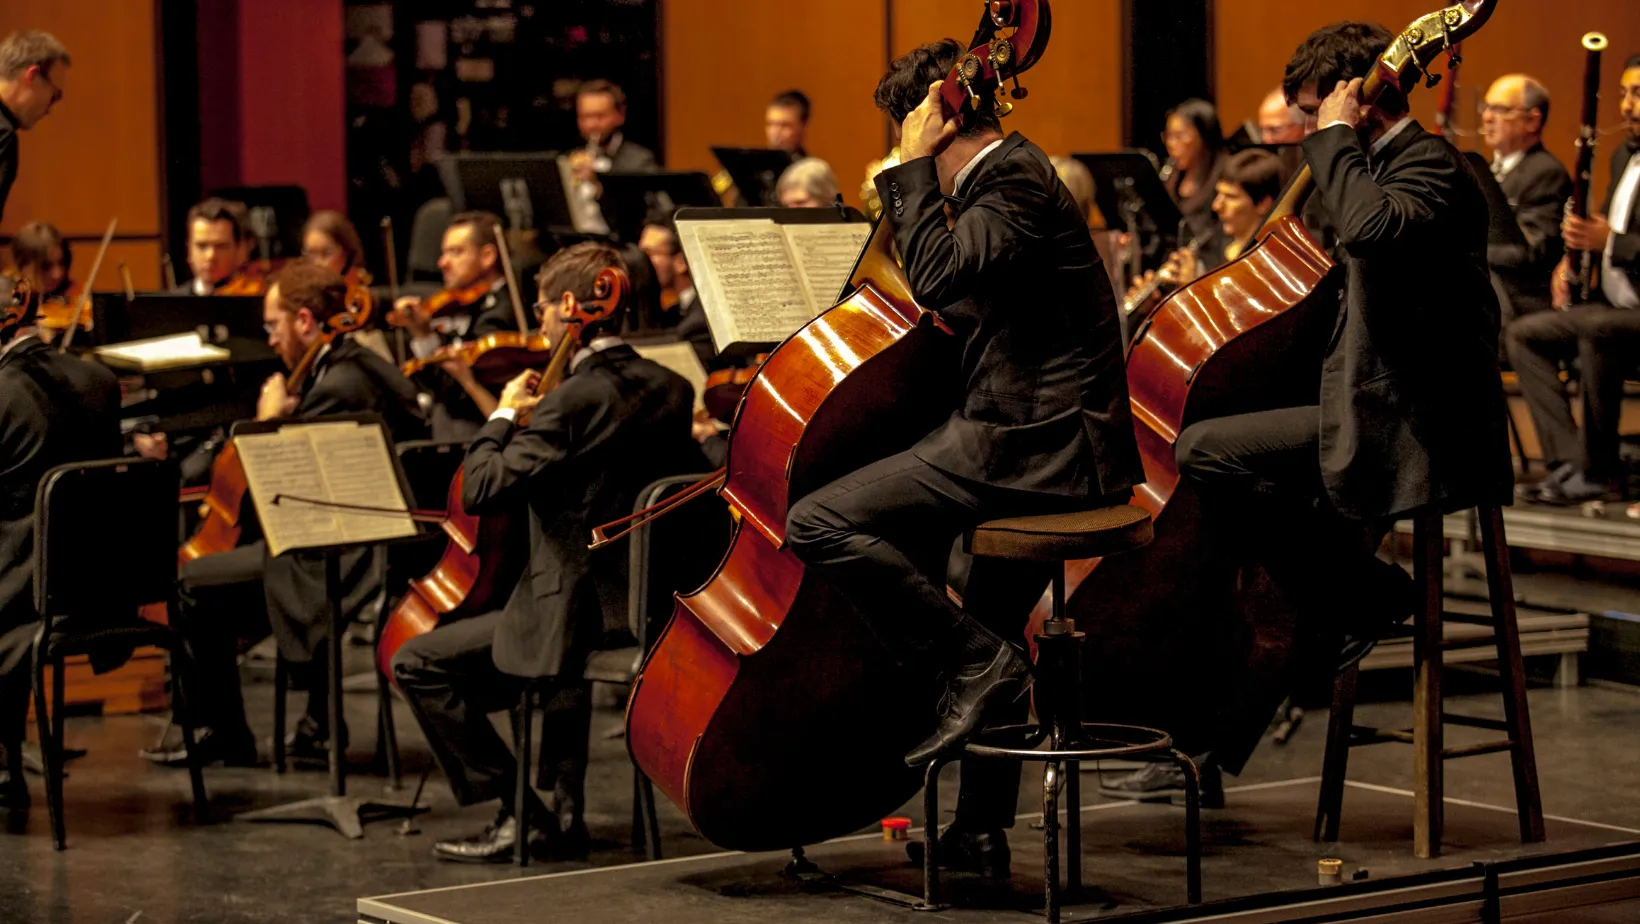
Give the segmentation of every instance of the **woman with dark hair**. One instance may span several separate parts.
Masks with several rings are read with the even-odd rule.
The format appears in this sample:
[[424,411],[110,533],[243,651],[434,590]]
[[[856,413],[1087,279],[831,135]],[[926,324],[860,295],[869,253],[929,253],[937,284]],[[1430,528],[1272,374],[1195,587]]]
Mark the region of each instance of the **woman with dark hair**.
[[1217,223],[1211,207],[1225,160],[1225,142],[1217,111],[1213,103],[1202,99],[1188,99],[1168,113],[1162,139],[1169,159],[1163,170],[1164,183],[1185,218],[1187,238],[1179,242],[1183,245],[1194,239],[1204,243],[1214,233]]
[[363,266],[362,244],[358,233],[350,221],[340,211],[322,210],[312,214],[303,227],[302,236],[302,255],[309,261],[345,277],[352,270]]

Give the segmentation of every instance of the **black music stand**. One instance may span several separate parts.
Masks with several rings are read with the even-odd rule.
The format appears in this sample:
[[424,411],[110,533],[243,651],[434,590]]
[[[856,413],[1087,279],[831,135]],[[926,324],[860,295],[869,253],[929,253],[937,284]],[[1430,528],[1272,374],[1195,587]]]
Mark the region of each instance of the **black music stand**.
[[778,204],[775,192],[780,175],[799,158],[793,153],[777,149],[713,147],[711,152],[729,174],[739,194],[739,203],[746,207],[773,206]]
[[1183,216],[1164,186],[1155,167],[1146,155],[1136,150],[1108,153],[1076,153],[1071,156],[1085,165],[1093,176],[1095,201],[1111,230],[1126,230],[1142,242],[1146,267],[1158,265],[1164,257],[1179,245]]
[[[411,817],[428,810],[426,806],[368,799],[346,795],[345,755],[339,741],[342,724],[342,640],[338,628],[343,591],[340,585],[340,554],[358,549],[417,541],[424,533],[418,523],[416,535],[402,539],[288,550],[285,554],[297,552],[320,552],[324,553],[328,632],[327,652],[328,714],[331,739],[328,764],[329,794],[235,815],[236,819],[251,822],[316,822],[329,825],[349,839],[362,839],[364,821]],[[231,436],[276,431],[287,426],[351,421],[380,428],[389,446],[388,458],[408,508],[414,495],[396,454],[391,451],[392,441],[380,416],[374,413],[352,413],[310,418],[286,418],[267,421],[244,421],[232,427]]]
[[551,235],[576,235],[557,155],[550,153],[469,153],[441,156],[436,163],[454,212],[485,210],[503,218],[511,230],[539,229]]
[[598,177],[604,190],[599,201],[605,220],[611,231],[622,241],[634,243],[638,240],[645,219],[651,211],[663,211],[669,216],[684,207],[709,207],[719,205],[719,200],[707,175],[700,172],[610,172]]
[[1487,202],[1489,217],[1489,245],[1528,247],[1529,243],[1519,224],[1509,198],[1493,174],[1490,163],[1477,152],[1469,151],[1464,154],[1476,176],[1479,185]]

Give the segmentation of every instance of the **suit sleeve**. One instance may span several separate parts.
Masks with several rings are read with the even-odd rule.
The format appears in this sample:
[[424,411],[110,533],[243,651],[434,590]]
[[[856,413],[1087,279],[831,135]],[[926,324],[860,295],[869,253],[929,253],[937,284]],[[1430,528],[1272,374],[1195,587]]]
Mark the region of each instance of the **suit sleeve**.
[[1332,220],[1339,244],[1355,256],[1364,256],[1391,242],[1402,246],[1428,236],[1440,225],[1439,216],[1453,208],[1453,165],[1430,145],[1408,150],[1398,161],[1393,174],[1380,181],[1370,174],[1366,153],[1356,132],[1345,125],[1335,125],[1304,140],[1303,148],[1314,175],[1316,187]]
[[1516,220],[1527,241],[1526,248],[1515,245],[1496,245],[1488,247],[1488,260],[1493,267],[1541,270],[1547,276],[1565,253],[1560,227],[1566,201],[1571,196],[1571,179],[1558,165],[1546,165],[1523,190],[1518,200]]
[[0,219],[3,219],[6,203],[17,174],[19,156],[16,130],[0,130]]
[[949,229],[935,159],[925,156],[883,171],[875,180],[886,209],[885,220],[890,220],[914,295],[921,306],[933,310],[945,308],[974,292],[978,280],[1018,258],[1024,245],[1035,236],[1030,216],[1048,211],[1046,192],[1024,175],[1022,166],[1008,158],[996,164],[977,182],[985,183]]
[[312,391],[301,410],[301,416],[310,417],[331,414],[368,412],[376,409],[376,386],[359,367],[350,363],[338,363],[326,372],[321,383]]
[[506,420],[491,420],[482,427],[469,446],[463,464],[463,507],[472,515],[485,515],[512,509],[533,480],[572,455],[585,427],[581,408],[565,399],[564,389],[560,388],[542,399],[532,411],[529,424],[521,428]]

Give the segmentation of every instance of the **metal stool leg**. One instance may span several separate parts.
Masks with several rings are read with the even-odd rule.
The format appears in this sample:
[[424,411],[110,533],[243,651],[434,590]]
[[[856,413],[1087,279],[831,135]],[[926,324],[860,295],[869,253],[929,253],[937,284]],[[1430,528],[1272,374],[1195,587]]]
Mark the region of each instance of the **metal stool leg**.
[[[40,650],[44,640],[37,637],[35,643],[33,672],[34,702],[54,848],[60,851],[66,849],[66,833],[62,785],[63,767],[61,741],[54,733],[59,724],[54,720],[52,707],[59,704],[47,692],[45,682],[45,670],[48,665]],[[54,679],[62,676],[61,664],[53,664]]]
[[939,774],[946,762],[937,758],[930,764],[925,772],[924,801],[925,824],[924,843],[924,899],[920,910],[934,910],[940,908],[940,885],[938,855],[939,825]]
[[1082,866],[1081,839],[1082,815],[1080,801],[1080,761],[1067,761],[1065,773],[1066,791],[1065,807],[1066,815],[1066,886],[1066,893],[1074,897],[1081,892],[1082,885]]
[[1334,691],[1325,747],[1322,775],[1313,839],[1319,842],[1336,842],[1339,837],[1342,802],[1351,743],[1357,684],[1359,676],[1359,665],[1352,665],[1335,676]]
[[514,817],[517,825],[518,835],[515,847],[515,860],[518,867],[527,867],[529,860],[529,808],[527,797],[529,790],[532,759],[532,728],[534,705],[534,685],[526,681],[521,698],[519,722],[516,731],[517,743]]
[[174,636],[169,651],[170,668],[173,681],[173,719],[180,727],[186,754],[196,823],[204,822],[208,812],[208,799],[203,780],[202,766],[196,746],[193,691],[197,675],[194,660],[186,642],[179,634]]
[[1200,824],[1200,770],[1189,756],[1175,749],[1169,752],[1173,760],[1182,770],[1185,778],[1186,800],[1187,904],[1198,904],[1202,902],[1201,859],[1202,852]]
[[386,675],[376,669],[379,707],[378,716],[378,746],[382,751],[388,778],[388,790],[395,791],[401,787],[401,768],[396,736],[396,724],[393,712],[393,690]]
[[1060,919],[1059,894],[1059,873],[1058,814],[1057,793],[1061,776],[1065,770],[1062,763],[1047,760],[1044,765],[1043,801],[1045,898],[1045,920],[1050,924],[1058,924]]
[[1442,555],[1443,519],[1439,509],[1418,515],[1414,528],[1415,583],[1423,593],[1422,611],[1418,614],[1414,643],[1415,682],[1414,691],[1415,810],[1414,823],[1414,856],[1423,859],[1439,856],[1441,843],[1444,805],[1444,745],[1442,677],[1443,653],[1442,609],[1444,600]]
[[1521,836],[1524,842],[1539,842],[1545,839],[1541,800],[1530,721],[1508,551],[1501,508],[1492,504],[1479,510],[1480,521],[1498,661],[1504,685],[1502,693],[1508,732],[1512,746],[1511,757]]

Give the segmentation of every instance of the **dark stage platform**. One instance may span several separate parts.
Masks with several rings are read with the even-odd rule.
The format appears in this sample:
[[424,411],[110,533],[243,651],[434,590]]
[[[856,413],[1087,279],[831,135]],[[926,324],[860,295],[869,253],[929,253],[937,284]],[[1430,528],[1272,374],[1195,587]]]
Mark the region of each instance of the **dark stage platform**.
[[[1271,921],[1329,919],[1349,911],[1424,908],[1406,920],[1481,921],[1488,880],[1484,865],[1627,843],[1547,873],[1498,870],[1497,885],[1510,894],[1501,905],[1503,919],[1536,920],[1522,915],[1556,908],[1545,921],[1640,921],[1640,829],[1551,815],[1546,844],[1521,845],[1513,809],[1462,799],[1448,799],[1445,856],[1422,862],[1411,856],[1411,791],[1352,781],[1345,797],[1343,843],[1325,847],[1309,838],[1319,779],[1313,777],[1232,787],[1227,791],[1228,808],[1204,813],[1204,894],[1210,905],[1165,913],[1184,899],[1182,810],[1168,806],[1105,802],[1083,806],[1085,894],[1066,913],[1066,921],[1117,916],[1156,920]],[[905,861],[904,845],[863,834],[810,848],[807,855],[833,878],[802,882],[783,875],[787,855],[721,853],[359,899],[360,924],[493,924],[545,918],[590,922],[645,920],[708,924],[906,920],[917,912],[846,890],[847,885],[919,893],[921,875]],[[966,922],[1023,921],[1041,913],[1042,861],[1040,833],[1025,826],[1039,816],[1022,816],[1013,834],[1013,876],[1005,884],[957,874],[946,878],[947,918]],[[1329,855],[1343,859],[1346,882],[1364,869],[1366,881],[1327,889],[1316,888],[1316,860]],[[1603,875],[1598,886],[1542,893],[1540,886]],[[1298,914],[1268,907],[1276,893],[1309,906]]]

